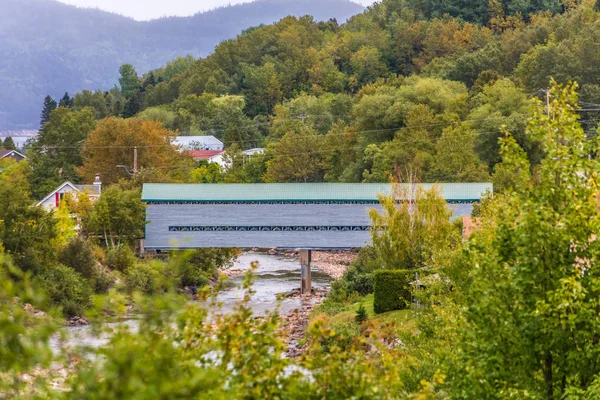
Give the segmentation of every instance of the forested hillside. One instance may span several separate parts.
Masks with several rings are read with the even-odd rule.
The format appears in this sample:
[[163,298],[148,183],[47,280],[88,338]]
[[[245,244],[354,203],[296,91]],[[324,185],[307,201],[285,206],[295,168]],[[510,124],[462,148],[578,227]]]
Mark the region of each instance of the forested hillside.
[[[594,1],[568,2],[490,2],[487,8],[450,1],[421,7],[419,2],[386,0],[340,26],[334,22],[316,22],[311,18],[286,18],[273,25],[249,29],[236,38],[222,42],[210,56],[196,60],[180,59],[141,77],[130,64],[121,68],[120,89],[107,93],[86,91],[75,96],[73,110],[94,107],[96,118],[117,117],[161,121],[167,129],[185,134],[213,134],[225,142],[235,167],[217,174],[214,165],[201,167],[187,177],[193,181],[265,182],[385,182],[398,173],[410,173],[425,181],[465,182],[495,180],[500,191],[506,175],[499,166],[498,140],[504,129],[512,132],[534,166],[542,155],[537,143],[524,135],[526,123],[544,95],[552,77],[559,82],[576,81],[580,84],[581,122],[589,135],[595,134],[600,100],[600,40],[600,14]],[[237,168],[236,150],[266,145],[268,152]],[[451,4],[447,11],[458,16],[435,16]]]
[[317,21],[335,18],[342,22],[351,16],[362,11],[362,7],[347,0],[306,1],[298,2],[286,0],[262,0],[252,3],[221,8],[186,18],[173,17],[146,22],[138,22],[128,18],[98,10],[77,8],[51,0],[3,0],[0,9],[0,101],[0,130],[38,128],[39,107],[45,95],[59,96],[66,91],[73,92],[88,88],[107,90],[115,85],[119,64],[130,63],[143,72],[159,67],[175,57],[191,55],[195,57],[208,55],[220,41],[234,37],[244,28],[274,22],[288,15],[313,15]]

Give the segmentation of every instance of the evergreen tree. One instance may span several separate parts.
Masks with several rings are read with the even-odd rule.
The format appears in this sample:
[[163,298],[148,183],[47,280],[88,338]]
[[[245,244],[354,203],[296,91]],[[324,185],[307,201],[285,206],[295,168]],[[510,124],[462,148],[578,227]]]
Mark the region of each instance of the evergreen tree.
[[120,84],[122,93],[127,99],[134,97],[140,88],[140,81],[137,73],[134,67],[130,64],[125,64],[120,67],[119,71],[121,76],[119,79]]
[[63,97],[60,101],[59,103],[59,107],[63,107],[70,108],[73,106],[73,100],[66,91]]
[[7,150],[15,150],[17,149],[12,137],[6,137],[3,143],[2,142],[2,147]]
[[153,72],[150,72],[146,77],[144,80],[143,87],[144,89],[148,87],[149,86],[154,86],[157,84],[155,76]]
[[53,110],[54,111],[57,107],[57,103],[52,97],[48,95],[44,100],[44,103],[43,108],[41,114],[41,119],[40,126],[42,129],[44,125],[50,120],[50,116]]

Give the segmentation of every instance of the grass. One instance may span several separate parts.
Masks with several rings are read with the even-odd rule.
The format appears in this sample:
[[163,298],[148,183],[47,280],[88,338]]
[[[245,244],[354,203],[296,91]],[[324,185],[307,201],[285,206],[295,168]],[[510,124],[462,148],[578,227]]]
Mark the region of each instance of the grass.
[[375,314],[373,305],[374,301],[374,295],[370,294],[361,299],[361,301],[352,304],[348,309],[333,316],[328,320],[328,324],[332,327],[339,326],[353,322],[357,311],[361,304],[365,307],[370,320],[374,320],[383,323],[391,323],[399,327],[408,325],[413,323],[411,316],[411,311],[407,309],[403,310],[392,311],[380,314]]

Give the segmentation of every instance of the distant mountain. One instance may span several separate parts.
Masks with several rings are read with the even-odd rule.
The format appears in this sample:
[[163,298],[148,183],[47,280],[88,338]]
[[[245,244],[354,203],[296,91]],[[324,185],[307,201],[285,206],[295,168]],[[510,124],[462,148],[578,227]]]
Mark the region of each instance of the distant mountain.
[[188,17],[171,17],[145,22],[98,10],[77,8],[52,0],[2,0],[0,7],[0,89],[0,130],[37,128],[43,98],[49,94],[58,100],[66,91],[72,93],[85,89],[109,89],[118,81],[118,67],[124,63],[132,63],[140,74],[159,67],[176,57],[190,55],[197,57],[208,55],[220,41],[236,36],[249,27],[275,22],[288,15],[300,16],[311,15],[317,20],[337,19],[340,23],[352,16],[363,11],[363,7],[348,0],[258,0],[254,2],[220,8]]

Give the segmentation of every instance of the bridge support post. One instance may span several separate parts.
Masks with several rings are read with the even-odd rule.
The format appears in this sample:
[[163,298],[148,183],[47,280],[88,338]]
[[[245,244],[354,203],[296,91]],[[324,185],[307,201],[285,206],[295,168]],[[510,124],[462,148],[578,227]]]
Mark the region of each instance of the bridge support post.
[[301,294],[310,294],[311,292],[312,281],[311,280],[311,262],[312,254],[311,250],[301,250],[300,253],[301,275]]

